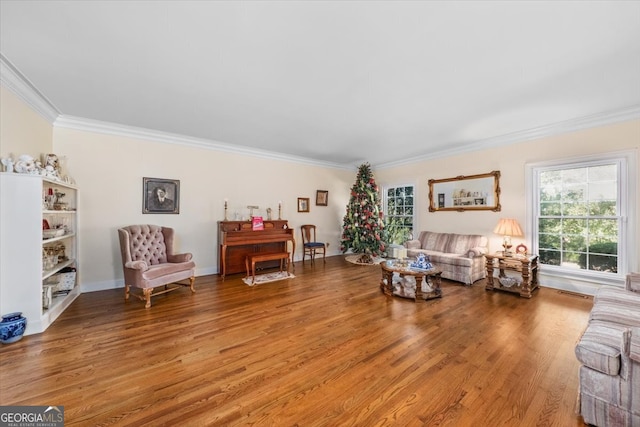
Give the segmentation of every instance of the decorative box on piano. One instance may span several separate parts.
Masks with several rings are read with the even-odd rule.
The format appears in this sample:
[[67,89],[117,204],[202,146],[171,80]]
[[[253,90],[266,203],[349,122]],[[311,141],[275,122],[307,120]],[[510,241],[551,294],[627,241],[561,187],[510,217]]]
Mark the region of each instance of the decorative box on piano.
[[[288,220],[263,220],[263,230],[253,230],[252,221],[218,221],[218,240],[219,246],[218,271],[224,280],[226,275],[245,272],[245,258],[249,254],[272,252],[290,252],[291,256],[290,262],[292,263],[295,250],[294,230],[288,227]],[[279,261],[273,261],[273,265],[266,263],[261,264],[261,268],[279,267]]]

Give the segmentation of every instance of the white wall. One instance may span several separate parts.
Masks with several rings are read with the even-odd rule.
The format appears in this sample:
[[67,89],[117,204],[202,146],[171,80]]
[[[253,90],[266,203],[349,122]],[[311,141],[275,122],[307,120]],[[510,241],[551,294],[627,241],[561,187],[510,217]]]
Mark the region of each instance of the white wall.
[[[273,218],[277,218],[278,202],[283,201],[282,215],[296,231],[296,239],[300,240],[299,225],[313,223],[318,226],[318,239],[329,242],[329,255],[339,253],[340,228],[351,185],[356,172],[217,151],[195,147],[61,128],[54,128],[54,151],[60,155],[67,155],[69,172],[79,187],[79,237],[81,284],[83,291],[122,286],[122,270],[116,228],[132,224],[151,223],[176,228],[176,250],[193,252],[198,275],[217,273],[218,248],[217,221],[224,219],[224,198],[229,200],[228,218],[233,219],[234,211],[248,218],[247,205],[259,205],[261,210],[253,213],[267,216],[266,208],[271,206]],[[180,213],[176,215],[166,214],[142,214],[142,177],[173,179],[180,180]],[[329,206],[315,206],[315,191],[329,190]],[[310,198],[310,213],[297,213],[297,197]],[[301,249],[298,244],[295,259],[301,258]]]

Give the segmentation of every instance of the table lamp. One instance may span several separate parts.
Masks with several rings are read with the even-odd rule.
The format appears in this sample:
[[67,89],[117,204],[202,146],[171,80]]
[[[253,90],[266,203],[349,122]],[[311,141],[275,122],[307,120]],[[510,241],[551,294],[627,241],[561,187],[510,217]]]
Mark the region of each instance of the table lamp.
[[497,234],[503,235],[503,240],[504,256],[512,256],[511,246],[512,248],[511,237],[523,237],[523,232],[517,220],[509,218],[501,218],[498,223],[493,232]]

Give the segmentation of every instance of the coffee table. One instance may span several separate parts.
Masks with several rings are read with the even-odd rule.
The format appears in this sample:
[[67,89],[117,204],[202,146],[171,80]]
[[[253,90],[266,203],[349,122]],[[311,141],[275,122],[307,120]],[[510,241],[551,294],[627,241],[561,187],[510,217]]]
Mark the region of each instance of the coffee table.
[[[413,268],[409,267],[410,261],[393,259],[384,261],[381,264],[382,277],[380,283],[381,290],[385,295],[412,298],[416,301],[421,300],[428,300],[442,297],[441,286],[441,269],[435,268],[428,270]],[[416,284],[415,293],[406,295],[402,295],[394,293],[393,278],[395,272],[403,279],[407,276],[414,277]],[[426,292],[422,289],[423,279],[427,285],[431,290]]]

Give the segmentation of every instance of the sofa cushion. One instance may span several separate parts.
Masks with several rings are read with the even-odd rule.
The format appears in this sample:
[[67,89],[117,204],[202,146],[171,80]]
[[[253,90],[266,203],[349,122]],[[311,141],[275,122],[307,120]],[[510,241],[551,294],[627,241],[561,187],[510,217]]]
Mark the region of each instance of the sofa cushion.
[[419,239],[421,244],[421,248],[432,251],[442,252],[446,252],[446,248],[448,243],[450,234],[448,233],[443,233],[424,231],[420,233]]
[[621,368],[621,346],[623,341],[624,327],[611,327],[597,323],[590,323],[584,333],[575,349],[575,353],[578,360],[585,366],[608,375],[619,375]]
[[430,260],[434,265],[445,264],[467,267],[471,267],[472,263],[471,259],[456,254],[444,253],[436,253],[438,252],[430,254]]
[[482,240],[482,236],[478,235],[450,234],[447,244],[445,248],[444,252],[449,253],[461,255],[466,255],[471,248],[475,247],[480,246]]
[[614,323],[620,325],[640,327],[640,294],[620,289],[601,287],[594,298],[594,305],[590,315],[590,321],[601,321]]

